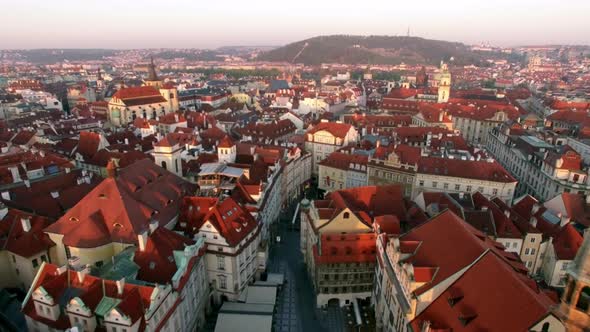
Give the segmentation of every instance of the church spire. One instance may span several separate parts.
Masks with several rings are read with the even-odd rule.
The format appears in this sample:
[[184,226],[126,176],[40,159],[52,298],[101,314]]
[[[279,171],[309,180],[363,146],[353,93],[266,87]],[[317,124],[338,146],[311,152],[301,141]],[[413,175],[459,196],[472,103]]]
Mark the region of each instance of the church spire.
[[159,79],[156,73],[156,70],[153,58],[153,56],[152,55],[150,63],[148,66],[148,81],[159,81]]

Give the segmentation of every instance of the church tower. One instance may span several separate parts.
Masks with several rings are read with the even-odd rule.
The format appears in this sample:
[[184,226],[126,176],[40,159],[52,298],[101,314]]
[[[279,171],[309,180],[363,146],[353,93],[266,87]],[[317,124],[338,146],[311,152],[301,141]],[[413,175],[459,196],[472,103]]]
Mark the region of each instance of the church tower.
[[97,73],[97,82],[96,80],[97,87],[100,91],[101,90],[104,88],[104,80],[103,77],[102,79],[101,70],[99,66]]
[[153,60],[152,56],[151,59],[150,64],[148,64],[148,76],[146,80],[145,81],[145,85],[148,86],[152,86],[157,89],[160,89],[162,86],[162,82],[158,77],[156,71],[156,67]]
[[218,161],[221,163],[234,163],[236,159],[236,146],[234,142],[226,135],[219,143],[217,148],[218,154]]
[[448,68],[447,64],[441,61],[441,65],[440,70],[441,70],[439,78],[438,91],[438,103],[444,103],[448,102],[450,93],[451,79],[451,74]]
[[590,331],[590,228],[585,230],[584,236],[584,240],[574,260],[572,265],[567,272],[567,280],[566,287],[559,306],[557,314],[563,321],[568,332]]

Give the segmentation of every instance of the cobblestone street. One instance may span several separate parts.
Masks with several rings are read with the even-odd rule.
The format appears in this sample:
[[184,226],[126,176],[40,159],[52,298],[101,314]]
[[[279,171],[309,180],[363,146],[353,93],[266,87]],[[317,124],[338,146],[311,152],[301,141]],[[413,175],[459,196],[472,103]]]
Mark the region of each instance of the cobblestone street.
[[274,327],[275,331],[286,332],[304,332],[327,331],[320,325],[315,308],[315,297],[313,293],[313,288],[304,268],[302,256],[299,247],[299,232],[292,229],[287,229],[290,221],[284,220],[280,223],[278,232],[281,236],[281,242],[274,245],[271,250],[269,262],[268,271],[272,273],[284,273],[286,283],[277,301],[277,310]]

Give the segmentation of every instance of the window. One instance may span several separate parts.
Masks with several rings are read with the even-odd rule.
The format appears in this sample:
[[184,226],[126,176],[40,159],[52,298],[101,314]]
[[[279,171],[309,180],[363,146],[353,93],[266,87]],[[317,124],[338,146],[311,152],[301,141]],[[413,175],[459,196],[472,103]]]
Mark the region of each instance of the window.
[[498,190],[499,189],[496,188],[492,189],[492,194],[493,196],[497,196],[498,192]]
[[225,257],[223,256],[217,256],[217,261],[218,269],[221,270],[225,270]]
[[472,188],[472,186],[471,185],[467,185],[466,187],[466,191],[469,192],[471,192]]
[[444,183],[443,186],[444,189],[447,190],[448,190],[449,184],[448,183]]
[[219,276],[219,287],[222,289],[226,289],[227,287],[227,277],[225,276]]
[[460,189],[460,184],[455,184],[455,190],[459,191]]
[[512,247],[515,248],[517,247],[517,243],[515,241],[513,244],[512,242]]
[[432,187],[435,188],[439,187],[438,186],[438,182],[437,181],[433,181],[432,183]]
[[530,251],[529,248],[526,248],[525,251],[525,255],[529,255]]
[[345,212],[343,215],[344,220],[345,219],[349,219],[350,215],[350,213],[349,212]]
[[33,259],[32,262],[33,268],[37,268],[39,265],[38,261],[37,259]]
[[537,238],[532,237],[534,238],[531,238],[530,242],[533,243],[535,243],[536,239]]
[[167,170],[167,163],[164,161],[161,162],[161,167]]
[[536,250],[534,248],[532,249],[531,250],[531,255],[535,255]]
[[419,186],[423,187],[424,185],[424,180],[420,180],[419,182]]
[[46,255],[42,255],[41,258],[41,259],[43,262],[47,262],[47,259]]

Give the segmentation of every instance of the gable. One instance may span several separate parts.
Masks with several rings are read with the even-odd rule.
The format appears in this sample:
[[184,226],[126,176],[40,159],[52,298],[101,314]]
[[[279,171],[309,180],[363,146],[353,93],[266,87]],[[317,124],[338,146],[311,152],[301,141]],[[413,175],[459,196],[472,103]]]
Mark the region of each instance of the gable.
[[321,226],[320,233],[355,233],[368,232],[373,230],[368,226],[362,222],[360,218],[349,209],[346,208],[341,211],[333,218],[323,226]]

